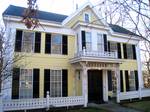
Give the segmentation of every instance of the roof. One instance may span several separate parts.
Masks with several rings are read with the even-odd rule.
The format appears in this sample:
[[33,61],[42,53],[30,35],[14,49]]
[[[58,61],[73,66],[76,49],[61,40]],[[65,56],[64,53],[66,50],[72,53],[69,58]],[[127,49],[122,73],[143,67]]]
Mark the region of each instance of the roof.
[[120,26],[119,25],[109,24],[109,25],[114,32],[125,34],[131,35],[138,36],[138,35]]
[[[60,14],[53,13],[49,12],[42,11],[38,11],[37,17],[38,19],[51,21],[58,22],[62,22],[65,18],[69,17],[68,16]],[[25,8],[17,6],[11,5],[3,12],[3,15],[7,15],[18,16],[23,17],[24,10]]]
[[[43,20],[51,21],[55,22],[59,22],[60,23],[64,21],[62,20],[64,20],[69,16],[55,13],[42,11],[38,11],[37,18]],[[14,6],[15,5],[11,5],[3,12],[3,16],[5,15],[16,16],[23,17],[24,9],[25,9],[24,7]],[[109,25],[114,32],[118,33],[127,34],[131,35],[138,36],[138,35],[122,27],[117,25],[109,24]]]

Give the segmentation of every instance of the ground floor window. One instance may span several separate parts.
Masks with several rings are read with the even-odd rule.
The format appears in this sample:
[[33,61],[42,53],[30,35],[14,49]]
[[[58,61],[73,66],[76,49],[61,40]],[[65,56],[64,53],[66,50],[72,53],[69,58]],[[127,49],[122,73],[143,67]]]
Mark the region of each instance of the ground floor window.
[[53,97],[61,97],[62,95],[62,75],[61,70],[51,70],[50,73],[50,96]]
[[135,72],[134,71],[130,71],[129,78],[129,83],[130,91],[136,90],[135,81]]
[[117,88],[117,83],[116,78],[115,71],[112,71],[112,90],[114,94],[116,94]]
[[33,82],[32,69],[21,69],[20,73],[19,88],[19,98],[21,99],[28,98],[32,98],[33,96]]

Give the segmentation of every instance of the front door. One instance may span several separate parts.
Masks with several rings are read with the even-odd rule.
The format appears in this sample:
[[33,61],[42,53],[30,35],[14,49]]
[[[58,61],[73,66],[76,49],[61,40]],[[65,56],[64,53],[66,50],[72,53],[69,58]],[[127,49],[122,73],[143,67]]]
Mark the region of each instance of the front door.
[[102,70],[88,70],[88,103],[103,103],[103,82],[102,77],[103,79],[102,74]]

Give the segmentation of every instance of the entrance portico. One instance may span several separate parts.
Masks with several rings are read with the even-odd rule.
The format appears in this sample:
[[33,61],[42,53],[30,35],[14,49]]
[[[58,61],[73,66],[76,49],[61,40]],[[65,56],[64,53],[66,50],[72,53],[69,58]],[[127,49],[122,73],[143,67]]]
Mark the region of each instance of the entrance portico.
[[[73,65],[76,70],[80,70],[82,78],[82,97],[83,95],[85,99],[85,103],[84,105],[86,108],[88,102],[89,103],[102,103],[103,101],[106,102],[108,101],[108,76],[107,71],[110,70],[114,71],[116,76],[117,82],[117,96],[119,95],[120,91],[120,78],[119,63],[117,62],[101,62],[83,61],[79,61],[81,62],[73,63]],[[98,96],[93,96],[96,99],[92,98],[89,98],[93,95],[100,95]],[[119,102],[119,97],[117,97],[117,102]],[[92,86],[96,86],[98,87],[94,87],[91,89]]]

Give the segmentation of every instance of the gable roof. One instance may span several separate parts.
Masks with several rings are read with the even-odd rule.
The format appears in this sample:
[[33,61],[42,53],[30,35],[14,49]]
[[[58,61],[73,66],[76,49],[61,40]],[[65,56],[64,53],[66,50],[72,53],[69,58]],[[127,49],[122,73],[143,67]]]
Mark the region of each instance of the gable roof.
[[[68,17],[68,16],[60,14],[53,13],[49,12],[42,11],[38,11],[37,18],[43,20],[51,21],[56,22],[60,22],[61,23],[64,19]],[[3,12],[3,16],[6,15],[16,16],[23,17],[23,14],[25,9],[26,8],[17,6],[11,5]]]
[[[55,22],[61,23],[69,16],[60,14],[55,13],[42,11],[38,11],[37,17],[38,19],[50,21]],[[11,5],[3,12],[3,16],[14,16],[23,17],[24,9],[26,8],[17,6]],[[123,34],[127,34],[131,35],[138,36],[138,35],[122,27],[117,25],[109,24],[109,26],[114,32]]]

